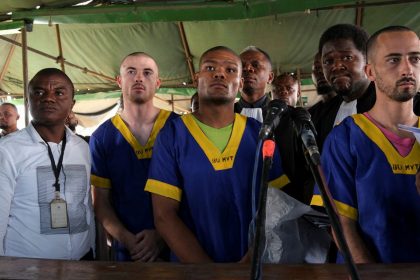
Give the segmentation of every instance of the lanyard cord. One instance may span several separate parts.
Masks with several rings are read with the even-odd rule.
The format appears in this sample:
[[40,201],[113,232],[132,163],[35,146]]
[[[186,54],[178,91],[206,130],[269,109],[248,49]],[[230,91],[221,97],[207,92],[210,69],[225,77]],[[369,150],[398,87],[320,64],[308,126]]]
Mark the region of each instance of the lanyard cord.
[[48,148],[48,152],[51,163],[51,165],[55,178],[55,182],[53,186],[55,187],[55,191],[59,193],[60,191],[60,187],[59,180],[60,172],[62,168],[62,165],[64,153],[66,145],[66,136],[65,133],[62,142],[62,147],[61,151],[57,165],[56,166],[54,158],[52,152],[52,151],[47,141],[46,143]]

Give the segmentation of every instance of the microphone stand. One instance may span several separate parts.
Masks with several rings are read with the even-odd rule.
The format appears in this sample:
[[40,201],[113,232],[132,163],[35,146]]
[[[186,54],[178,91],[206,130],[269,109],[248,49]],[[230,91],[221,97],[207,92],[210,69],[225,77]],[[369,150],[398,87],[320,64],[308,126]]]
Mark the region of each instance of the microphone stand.
[[[359,280],[360,278],[356,267],[344,236],[335,205],[325,179],[319,157],[310,157],[309,152],[304,153],[307,163],[309,164],[311,172],[313,176],[316,183],[319,187],[326,211],[330,219],[333,232],[337,241],[339,249],[343,253],[346,263],[347,268],[350,274],[352,280]],[[307,151],[305,147],[303,148]]]
[[[256,229],[254,241],[254,245],[252,257],[251,276],[251,280],[257,280],[261,279],[262,273],[262,256],[265,246],[265,232],[266,210],[267,195],[268,185],[268,179],[269,173],[272,163],[273,153],[266,155],[264,153],[264,149],[266,145],[275,145],[273,140],[269,139],[264,141],[263,148],[263,165],[262,169],[261,182],[259,194],[259,198],[258,209],[256,215]],[[273,143],[268,144],[269,140]],[[273,150],[274,153],[274,147]]]

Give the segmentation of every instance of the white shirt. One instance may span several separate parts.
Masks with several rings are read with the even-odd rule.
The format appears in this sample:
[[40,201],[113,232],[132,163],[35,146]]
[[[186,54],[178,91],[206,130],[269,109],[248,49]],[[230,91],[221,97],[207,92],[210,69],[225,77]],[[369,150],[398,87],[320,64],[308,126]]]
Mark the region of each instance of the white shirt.
[[[52,185],[55,181],[46,144],[31,123],[28,127],[0,140],[0,255],[23,257],[78,260],[94,247],[95,237],[94,217],[90,193],[90,168],[91,164],[89,148],[86,142],[67,129],[66,134],[67,141],[63,161],[63,168],[60,174],[60,195],[67,203],[69,227],[56,229],[51,228],[50,203],[54,196],[54,189]],[[57,165],[61,149],[61,143],[49,143]]]
[[357,99],[349,102],[347,102],[343,101],[341,104],[336,116],[334,123],[334,127],[335,126],[341,123],[345,118],[354,114],[357,114]]
[[253,118],[257,120],[262,123],[263,121],[263,119],[262,108],[243,108],[240,114],[249,117]]

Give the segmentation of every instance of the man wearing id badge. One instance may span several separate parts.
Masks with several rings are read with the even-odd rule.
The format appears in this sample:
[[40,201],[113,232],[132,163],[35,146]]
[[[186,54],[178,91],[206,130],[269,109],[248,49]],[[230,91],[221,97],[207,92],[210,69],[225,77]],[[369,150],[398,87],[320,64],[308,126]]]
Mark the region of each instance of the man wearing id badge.
[[87,143],[65,126],[65,121],[74,104],[74,87],[69,77],[63,72],[54,68],[47,68],[38,72],[29,83],[29,108],[33,119],[27,127],[4,139],[0,148],[0,255],[21,257],[76,260],[85,259],[93,259],[95,236],[94,218],[90,193],[90,155]]

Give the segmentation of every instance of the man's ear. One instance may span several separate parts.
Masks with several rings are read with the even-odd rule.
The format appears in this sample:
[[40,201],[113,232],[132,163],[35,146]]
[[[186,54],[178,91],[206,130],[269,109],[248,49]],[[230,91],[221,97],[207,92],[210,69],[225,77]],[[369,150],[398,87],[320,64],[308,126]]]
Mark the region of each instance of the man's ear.
[[268,84],[271,84],[274,78],[274,72],[272,71],[270,71],[269,75]]
[[370,64],[366,64],[364,68],[365,73],[367,77],[370,81],[375,81],[376,79],[375,74],[373,70],[373,66]]
[[158,78],[156,81],[156,89],[159,89],[161,84],[161,80]]
[[240,79],[239,88],[239,92],[242,92],[244,82],[244,78],[241,77]]
[[121,87],[121,76],[119,75],[116,76],[116,81],[119,87],[120,89]]
[[197,73],[194,73],[193,80],[194,85],[197,85],[198,84],[199,72],[195,72]]

